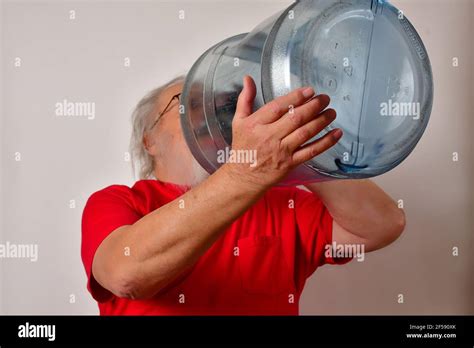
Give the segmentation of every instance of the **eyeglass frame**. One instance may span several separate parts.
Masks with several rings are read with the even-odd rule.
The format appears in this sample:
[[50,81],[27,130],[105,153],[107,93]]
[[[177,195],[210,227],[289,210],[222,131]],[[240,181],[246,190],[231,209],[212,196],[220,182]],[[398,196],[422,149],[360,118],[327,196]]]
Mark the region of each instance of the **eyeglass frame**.
[[165,107],[162,112],[160,112],[156,118],[156,119],[153,124],[148,130],[149,131],[151,131],[155,126],[158,122],[162,116],[164,114],[168,111],[170,110],[168,109],[175,98],[176,100],[177,98],[178,102],[180,101],[180,97],[182,93],[178,93],[171,97],[170,101],[168,103]]

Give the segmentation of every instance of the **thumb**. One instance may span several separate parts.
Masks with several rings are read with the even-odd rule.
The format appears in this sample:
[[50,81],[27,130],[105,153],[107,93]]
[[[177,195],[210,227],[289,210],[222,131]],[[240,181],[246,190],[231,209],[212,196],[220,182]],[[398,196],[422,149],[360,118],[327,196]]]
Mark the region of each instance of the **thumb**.
[[243,88],[238,98],[236,110],[235,117],[242,118],[247,117],[253,113],[253,109],[254,101],[256,94],[256,86],[254,80],[248,75],[246,75],[243,80]]

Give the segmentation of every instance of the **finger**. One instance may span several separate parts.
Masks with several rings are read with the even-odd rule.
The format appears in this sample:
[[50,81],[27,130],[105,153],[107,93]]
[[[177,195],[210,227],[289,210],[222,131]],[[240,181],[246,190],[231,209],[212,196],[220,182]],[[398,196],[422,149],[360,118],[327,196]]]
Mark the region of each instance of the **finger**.
[[282,117],[274,123],[275,129],[275,135],[282,139],[290,134],[297,129],[318,117],[321,112],[329,105],[330,99],[328,95],[319,95],[306,103],[288,112]]
[[311,143],[304,146],[293,154],[293,163],[298,165],[310,160],[324,152],[336,144],[339,140],[342,137],[343,133],[341,129],[335,129],[330,132],[321,138]]
[[291,108],[295,108],[303,104],[311,98],[315,93],[313,88],[309,87],[303,87],[295,90],[286,95],[277,98],[271,101],[263,106],[255,113],[255,117],[258,118],[258,123],[264,124],[273,123],[287,113]]
[[243,80],[243,89],[239,95],[237,103],[236,110],[234,117],[241,118],[247,117],[253,113],[253,109],[254,101],[256,94],[256,86],[254,80],[248,75],[246,75]]
[[296,150],[302,145],[318,134],[336,119],[336,111],[333,109],[328,109],[323,112],[314,119],[294,131],[283,139],[282,140],[282,144],[292,152]]

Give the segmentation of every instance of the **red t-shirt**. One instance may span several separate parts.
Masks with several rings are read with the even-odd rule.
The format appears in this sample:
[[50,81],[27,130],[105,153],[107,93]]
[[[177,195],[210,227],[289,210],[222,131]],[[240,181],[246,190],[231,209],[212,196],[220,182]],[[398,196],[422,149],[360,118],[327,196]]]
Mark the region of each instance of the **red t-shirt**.
[[[147,214],[175,199],[184,193],[181,187],[175,185],[154,180],[140,180],[131,188],[120,185],[110,186],[91,195],[84,209],[82,221],[82,258],[88,279],[87,288],[98,303],[101,315],[297,315],[299,299],[306,280],[322,264],[347,263],[350,259],[335,259],[324,257],[325,245],[332,243],[332,217],[317,196],[309,192],[293,187],[272,188],[255,204],[225,230],[219,238],[190,269],[151,299],[135,300],[120,298],[103,289],[94,279],[91,271],[94,254],[101,242],[118,227],[132,224]],[[226,214],[216,210],[215,214]]]

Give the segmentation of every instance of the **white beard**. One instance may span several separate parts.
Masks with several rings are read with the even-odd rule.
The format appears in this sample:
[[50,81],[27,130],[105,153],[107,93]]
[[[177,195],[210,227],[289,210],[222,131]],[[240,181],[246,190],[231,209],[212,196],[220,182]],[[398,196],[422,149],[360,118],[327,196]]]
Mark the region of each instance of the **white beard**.
[[210,176],[210,175],[206,170],[202,168],[198,162],[193,158],[192,159],[188,166],[180,166],[180,172],[179,179],[175,180],[170,180],[172,181],[168,182],[174,185],[184,193],[190,189],[196,187]]
[[188,181],[187,186],[194,187],[198,185],[209,177],[210,175],[193,157],[192,159],[191,174],[189,178],[189,183]]
[[155,169],[154,173],[157,180],[159,180],[170,183],[182,188],[183,192],[198,185],[210,176],[205,169],[201,167],[197,161],[189,151],[184,152],[183,150],[171,147],[164,153],[160,154],[160,156],[155,159]]

